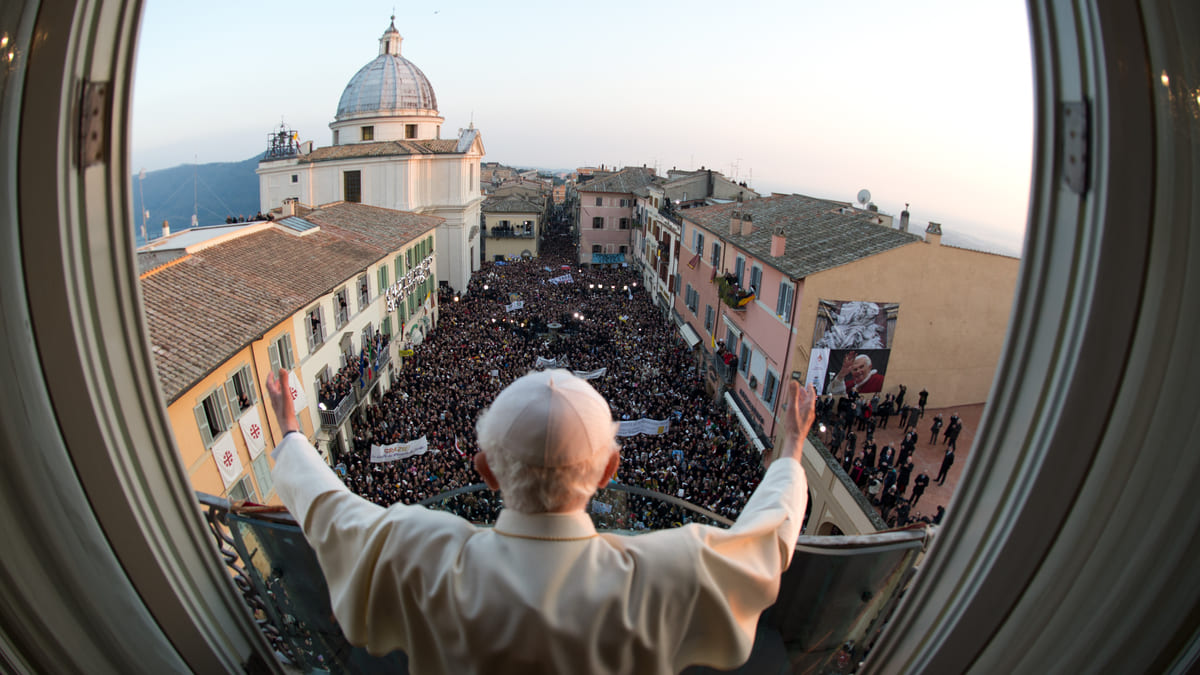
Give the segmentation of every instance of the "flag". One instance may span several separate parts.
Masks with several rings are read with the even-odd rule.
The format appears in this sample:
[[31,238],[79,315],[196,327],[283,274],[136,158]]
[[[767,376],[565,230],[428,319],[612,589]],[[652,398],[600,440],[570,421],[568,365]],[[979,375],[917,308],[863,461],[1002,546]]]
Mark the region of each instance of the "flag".
[[738,300],[737,305],[738,307],[742,307],[746,305],[755,300],[756,296],[752,291],[750,294],[745,297]]
[[294,408],[297,412],[309,405],[303,388],[294,369],[288,373],[288,380],[290,391],[294,404]]
[[454,446],[457,453],[462,458],[466,454],[461,450],[459,439],[456,434]]
[[223,483],[226,488],[230,487],[243,472],[243,466],[233,441],[232,434],[223,434],[220,439],[213,446],[211,450]]
[[239,418],[239,423],[246,447],[249,451],[251,459],[257,458],[265,448],[265,433],[262,427],[258,406],[254,404]]
[[690,260],[687,264],[688,268],[695,270],[700,260],[700,254],[695,254]]

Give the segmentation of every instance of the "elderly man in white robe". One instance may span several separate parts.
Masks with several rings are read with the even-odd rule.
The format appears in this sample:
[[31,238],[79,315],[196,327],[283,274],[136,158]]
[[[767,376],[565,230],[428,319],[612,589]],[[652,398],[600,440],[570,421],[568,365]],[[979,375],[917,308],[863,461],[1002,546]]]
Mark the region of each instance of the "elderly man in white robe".
[[284,370],[267,380],[271,402],[285,437],[274,451],[276,488],[314,548],[329,586],[333,611],[348,640],[376,655],[404,649],[414,673],[674,673],[693,663],[728,669],[744,663],[750,654],[760,613],[775,601],[782,572],[790,563],[805,511],[808,487],[800,461],[803,443],[814,418],[814,391],[792,382],[784,415],[785,438],[760,485],[730,530],[696,524],[634,536],[597,533],[585,509],[593,493],[613,479],[619,462],[616,426],[607,402],[590,384],[564,370],[529,373],[506,388],[476,422],[480,449],[474,464],[488,486],[501,492],[505,506],[493,528],[480,527],[451,514],[408,505],[377,506],[348,491],[298,429]]

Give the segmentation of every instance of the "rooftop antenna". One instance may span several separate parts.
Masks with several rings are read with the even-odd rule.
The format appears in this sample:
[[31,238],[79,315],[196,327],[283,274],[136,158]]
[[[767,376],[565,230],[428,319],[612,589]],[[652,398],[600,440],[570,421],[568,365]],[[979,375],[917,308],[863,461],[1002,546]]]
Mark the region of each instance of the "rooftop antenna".
[[857,195],[857,199],[860,204],[865,208],[870,201],[871,197],[870,191],[866,189],[861,189]]

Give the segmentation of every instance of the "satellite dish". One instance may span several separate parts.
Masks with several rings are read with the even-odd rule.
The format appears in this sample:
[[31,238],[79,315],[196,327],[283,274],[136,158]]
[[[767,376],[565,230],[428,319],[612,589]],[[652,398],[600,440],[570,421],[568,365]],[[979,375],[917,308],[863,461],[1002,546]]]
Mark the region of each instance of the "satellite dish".
[[866,189],[863,189],[858,192],[857,198],[860,204],[865,205],[870,201],[871,197],[870,191]]

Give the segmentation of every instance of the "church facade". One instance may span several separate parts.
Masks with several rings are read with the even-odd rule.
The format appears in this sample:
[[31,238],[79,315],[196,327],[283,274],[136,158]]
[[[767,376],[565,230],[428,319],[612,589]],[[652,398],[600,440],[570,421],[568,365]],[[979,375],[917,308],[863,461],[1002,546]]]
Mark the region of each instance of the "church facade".
[[441,138],[442,121],[433,88],[421,69],[401,55],[401,36],[394,24],[394,20],[379,40],[379,55],[355,73],[342,93],[331,129],[333,145],[313,149],[310,143],[289,145],[286,151],[269,153],[256,170],[260,181],[260,207],[263,212],[280,208],[286,199],[314,208],[337,202],[352,202],[444,218],[435,235],[436,278],[462,291],[480,263],[480,164],[485,152],[479,131],[473,128],[461,130],[456,138]]

